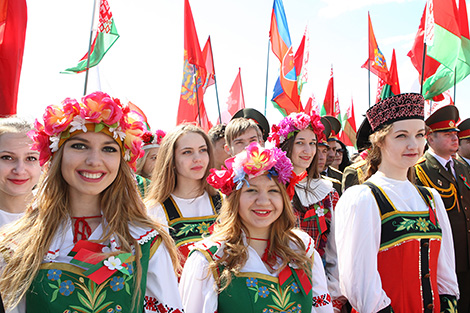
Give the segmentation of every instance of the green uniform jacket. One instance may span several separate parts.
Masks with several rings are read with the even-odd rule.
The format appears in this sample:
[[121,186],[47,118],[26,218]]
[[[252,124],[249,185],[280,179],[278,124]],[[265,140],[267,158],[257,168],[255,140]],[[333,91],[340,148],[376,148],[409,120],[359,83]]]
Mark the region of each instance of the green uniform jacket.
[[456,273],[469,271],[470,247],[470,173],[465,166],[459,161],[454,159],[454,168],[456,176],[455,181],[452,174],[451,174],[427,151],[415,166],[416,184],[435,188],[440,194],[448,214],[452,229],[454,244],[456,263]]

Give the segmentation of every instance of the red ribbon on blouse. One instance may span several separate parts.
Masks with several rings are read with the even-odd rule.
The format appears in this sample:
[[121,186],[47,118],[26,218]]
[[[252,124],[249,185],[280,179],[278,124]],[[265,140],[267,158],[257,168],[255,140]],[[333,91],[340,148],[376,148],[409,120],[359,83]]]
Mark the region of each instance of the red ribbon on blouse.
[[287,193],[290,199],[291,200],[292,200],[295,193],[295,188],[296,184],[303,180],[307,175],[307,171],[305,171],[299,175],[297,175],[293,170],[292,173],[292,177],[287,188]]

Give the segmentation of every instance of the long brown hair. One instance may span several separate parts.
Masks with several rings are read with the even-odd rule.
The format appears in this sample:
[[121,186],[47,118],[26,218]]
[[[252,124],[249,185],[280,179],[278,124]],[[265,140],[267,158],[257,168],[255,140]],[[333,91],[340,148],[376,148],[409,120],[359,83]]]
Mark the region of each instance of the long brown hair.
[[[70,220],[71,214],[69,207],[69,187],[61,173],[61,165],[64,151],[63,144],[54,156],[47,171],[40,182],[38,192],[32,205],[28,207],[24,217],[5,230],[5,234],[0,243],[0,252],[5,259],[6,263],[0,278],[0,292],[7,308],[15,307],[25,295],[37,274],[45,256],[60,225]],[[114,181],[101,193],[101,205],[103,216],[108,223],[103,230],[103,236],[98,242],[109,240],[112,235],[117,236],[123,252],[132,252],[131,245],[138,247],[138,242],[130,235],[129,224],[142,227],[148,227],[157,230],[170,254],[175,272],[178,267],[177,255],[173,240],[160,225],[153,221],[147,216],[145,207],[138,193],[132,170],[125,161],[121,158],[119,171]],[[142,272],[140,262],[136,261],[136,272],[135,287],[137,291],[134,297],[134,303],[140,292],[140,284]],[[140,249],[135,249],[135,256],[137,261],[141,256]]]
[[[247,237],[251,237],[249,231],[243,223],[239,214],[240,198],[241,194],[241,190],[235,190],[224,200],[218,222],[215,226],[214,232],[211,237],[214,241],[221,240],[226,241],[224,249],[224,253],[223,257],[212,262],[209,266],[209,273],[217,269],[221,264],[225,267],[216,280],[220,292],[230,285],[232,274],[237,274],[246,262],[248,257],[248,251],[243,241],[242,231]],[[298,251],[291,248],[289,244],[293,241],[300,251],[304,252],[306,248],[302,240],[293,231],[295,223],[295,217],[284,185],[278,182],[276,178],[272,178],[281,191],[283,202],[283,211],[277,220],[272,223],[270,234],[270,244],[268,254],[268,260],[276,260],[276,256],[282,260],[281,269],[292,261],[300,268],[304,269],[309,276],[311,275],[312,261],[306,254]]]
[[206,179],[210,172],[210,170],[213,166],[214,158],[211,141],[206,133],[200,128],[191,124],[183,124],[178,126],[166,135],[162,142],[159,152],[154,170],[152,174],[152,179],[147,196],[145,200],[147,207],[151,207],[159,203],[163,203],[171,194],[175,190],[177,183],[175,155],[176,144],[179,138],[188,133],[195,133],[202,136],[208,148],[209,162],[204,175],[201,181],[201,191],[204,190],[208,192],[211,196],[217,194],[216,190],[207,183]]

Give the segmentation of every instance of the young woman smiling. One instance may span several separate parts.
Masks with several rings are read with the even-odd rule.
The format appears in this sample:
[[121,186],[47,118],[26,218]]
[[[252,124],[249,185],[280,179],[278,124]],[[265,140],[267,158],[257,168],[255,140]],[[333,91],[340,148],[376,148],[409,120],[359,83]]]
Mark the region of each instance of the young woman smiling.
[[169,235],[146,215],[145,207],[136,189],[133,171],[136,160],[141,154],[141,136],[144,126],[130,114],[129,108],[102,92],[96,92],[82,98],[81,103],[67,97],[62,104],[47,107],[43,125],[37,120],[35,124],[36,130],[31,135],[34,141],[33,147],[40,151],[39,159],[41,164],[48,163],[47,174],[39,186],[37,195],[23,218],[6,230],[0,243],[0,251],[4,261],[0,282],[0,292],[10,310],[18,305],[18,312],[101,312],[152,312],[160,305],[178,312],[182,309],[177,287],[175,272],[178,265],[176,251]]
[[206,180],[213,163],[213,153],[210,139],[201,128],[188,124],[178,126],[172,131],[167,134],[160,149],[155,169],[152,175],[154,179],[150,185],[148,194],[146,199],[149,215],[153,217],[159,222],[171,226],[170,233],[183,256],[182,265],[189,252],[189,247],[192,243],[201,240],[202,236],[209,233],[209,227],[215,222],[221,203],[221,198],[217,191],[208,184]]
[[459,293],[455,269],[454,251],[450,224],[441,198],[435,189],[417,187],[408,180],[411,170],[423,153],[425,143],[424,98],[419,94],[400,94],[386,99],[370,108],[366,113],[367,119],[359,131],[359,136],[368,136],[372,145],[367,161],[369,165],[368,179],[364,184],[348,188],[339,201],[336,210],[336,238],[341,288],[356,312],[453,312],[456,308],[456,299]]
[[208,178],[209,183],[227,195],[221,210],[221,215],[212,235],[196,244],[184,268],[180,284],[180,289],[186,313],[267,312],[332,312],[331,299],[327,290],[326,281],[321,259],[314,247],[313,240],[304,232],[295,228],[295,219],[284,184],[289,181],[292,171],[292,163],[279,148],[267,149],[260,147],[258,143],[251,143],[244,151],[226,161],[227,169],[213,171]]
[[272,127],[272,132],[269,139],[282,149],[291,160],[293,165],[294,178],[289,184],[287,190],[292,202],[293,210],[296,217],[296,225],[306,232],[314,239],[315,247],[324,261],[326,273],[328,278],[328,288],[333,300],[334,309],[338,312],[346,301],[342,296],[339,285],[337,271],[336,248],[334,242],[334,237],[332,220],[334,209],[339,197],[333,186],[332,182],[321,178],[318,169],[318,141],[324,138],[323,132],[324,128],[317,114],[308,115],[303,113],[292,113]]
[[33,198],[33,188],[38,182],[41,172],[41,167],[39,164],[39,152],[31,149],[32,141],[26,134],[32,129],[32,125],[22,119],[15,117],[0,119],[0,226],[4,225],[17,220],[23,215],[26,208]]

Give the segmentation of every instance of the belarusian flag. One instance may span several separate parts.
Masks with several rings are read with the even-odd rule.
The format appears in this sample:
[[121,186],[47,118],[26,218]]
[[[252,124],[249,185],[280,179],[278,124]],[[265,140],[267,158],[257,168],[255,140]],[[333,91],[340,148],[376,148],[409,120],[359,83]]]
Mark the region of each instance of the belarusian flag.
[[470,44],[467,15],[465,1],[460,0],[458,10],[454,0],[428,0],[425,10],[426,17],[425,30],[426,55],[441,63],[435,73],[430,75],[424,82],[422,88],[425,99],[429,99],[440,94],[449,89],[462,80],[470,73]]
[[97,32],[90,49],[90,58],[87,53],[79,62],[77,66],[66,69],[63,73],[78,73],[86,71],[88,59],[89,59],[88,69],[89,68],[96,66],[119,37],[109,5],[107,0],[100,0],[99,17],[99,23]]
[[390,69],[389,73],[390,73],[388,84],[386,84],[383,88],[380,96],[381,100],[401,93],[400,90],[399,80],[397,70],[396,58],[395,49],[393,49],[391,65],[390,64]]
[[343,117],[342,127],[342,131],[341,135],[339,139],[347,146],[356,146],[356,127],[354,109],[353,105],[353,101],[351,98],[351,103]]
[[329,82],[328,81],[327,89],[324,100],[320,115],[323,116],[327,115],[331,116],[335,116],[335,111],[336,111],[335,107],[334,90],[333,68],[334,67],[331,67],[331,70]]

